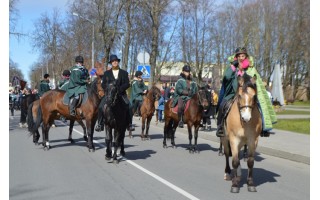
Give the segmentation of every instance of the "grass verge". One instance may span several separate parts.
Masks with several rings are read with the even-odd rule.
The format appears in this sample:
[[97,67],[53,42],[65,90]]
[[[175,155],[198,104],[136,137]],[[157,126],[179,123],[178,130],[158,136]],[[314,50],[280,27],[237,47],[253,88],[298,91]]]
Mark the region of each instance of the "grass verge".
[[278,119],[276,124],[273,125],[273,126],[274,129],[285,130],[300,133],[310,135],[310,119]]

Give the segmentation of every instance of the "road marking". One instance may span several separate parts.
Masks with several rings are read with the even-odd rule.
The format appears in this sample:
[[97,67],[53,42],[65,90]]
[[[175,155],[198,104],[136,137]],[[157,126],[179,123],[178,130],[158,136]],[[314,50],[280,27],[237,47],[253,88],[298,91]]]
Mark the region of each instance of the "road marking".
[[[198,200],[200,199],[196,197],[189,193],[177,186],[176,186],[168,181],[164,179],[150,171],[146,169],[132,161],[127,159],[128,158],[123,157],[123,160],[127,162],[138,169],[152,177],[176,191],[189,199],[194,200]],[[104,148],[106,148],[106,146],[102,144],[95,140],[92,141],[101,147]],[[73,130],[83,136],[84,135],[83,133],[79,131],[74,128],[73,129]]]

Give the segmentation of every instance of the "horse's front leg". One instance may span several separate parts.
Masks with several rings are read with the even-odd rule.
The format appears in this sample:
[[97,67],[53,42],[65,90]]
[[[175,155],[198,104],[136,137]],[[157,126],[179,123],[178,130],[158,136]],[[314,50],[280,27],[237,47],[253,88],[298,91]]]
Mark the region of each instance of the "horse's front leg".
[[145,136],[144,133],[145,127],[146,117],[144,116],[142,116],[142,129],[141,127],[142,131],[141,129],[141,135],[140,135],[142,140],[144,140]]
[[106,149],[106,153],[105,158],[106,160],[110,160],[112,157],[112,138],[113,140],[112,135],[112,128],[109,128],[111,127],[107,125],[105,128],[105,134],[106,138],[105,139]]
[[169,125],[168,127],[169,123],[167,123],[167,119],[165,122],[163,134],[164,135],[163,142],[163,148],[167,148],[167,145],[166,140],[167,140]]
[[[83,138],[87,143],[88,139],[86,127],[82,120],[81,120],[76,121],[80,124],[83,130],[84,135]],[[95,124],[94,122],[93,124]]]
[[[200,153],[200,152],[197,146],[198,132],[200,125],[196,125],[198,126],[195,126],[194,135],[194,146],[193,149],[194,147],[194,152]],[[192,127],[191,130],[192,132]]]
[[231,180],[231,170],[230,166],[229,161],[230,154],[231,152],[228,140],[225,138],[221,138],[221,143],[223,146],[225,158],[226,163],[225,168],[224,180]]
[[92,123],[90,119],[86,119],[86,125],[87,129],[88,137],[87,145],[89,153],[90,151],[95,152],[95,148],[93,142],[94,125],[94,123]]
[[146,132],[145,137],[146,139],[150,139],[150,137],[148,133],[149,133],[150,123],[152,118],[152,114],[151,116],[147,118],[147,122],[146,125],[147,123],[146,128]]
[[250,192],[257,192],[256,188],[253,181],[253,172],[254,160],[255,148],[255,144],[251,144],[248,149],[249,149],[248,154],[247,162],[248,170],[247,185],[249,193]]
[[74,120],[70,120],[69,130],[69,134],[68,141],[71,141],[69,142],[74,143],[74,140],[72,138],[72,133],[75,120],[74,122]]
[[113,163],[118,164],[119,162],[119,160],[117,158],[117,152],[119,145],[119,138],[120,140],[119,135],[120,134],[115,128],[114,133],[114,142],[115,140],[114,147],[114,152],[112,158],[113,156]]
[[43,123],[42,128],[43,142],[42,144],[44,148],[44,150],[49,150],[50,148],[49,138],[48,133],[51,126],[51,124],[49,123]]
[[232,168],[233,166],[232,173],[233,175],[232,180],[232,184],[231,191],[229,192],[235,193],[239,193],[239,183],[241,179],[241,168],[239,156],[239,152],[240,148],[239,147],[239,143],[236,141],[230,141],[231,150],[232,154]]

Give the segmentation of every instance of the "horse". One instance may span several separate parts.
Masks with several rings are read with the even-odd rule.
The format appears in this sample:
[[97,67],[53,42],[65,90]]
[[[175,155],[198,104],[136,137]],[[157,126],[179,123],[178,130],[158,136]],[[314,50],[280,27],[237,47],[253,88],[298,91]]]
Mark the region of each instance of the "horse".
[[[30,135],[33,135],[33,141],[35,145],[38,145],[38,141],[40,137],[39,130],[38,132],[39,125],[37,128],[35,122],[40,114],[38,114],[40,104],[40,100],[37,100],[33,102],[28,106],[28,111],[27,120],[28,128]],[[72,132],[75,120],[70,120],[69,131],[68,141],[70,141],[70,143],[74,143],[74,141],[72,138]],[[88,138],[87,140],[86,128],[82,120],[77,120],[77,121],[81,126],[83,129],[84,135],[83,139],[87,142]],[[59,115],[58,114],[56,119],[60,119]],[[40,117],[41,122],[40,123],[42,122],[42,119]]]
[[[201,89],[192,96],[190,100],[188,100],[185,107],[184,112],[183,120],[185,124],[187,124],[188,131],[189,145],[188,149],[190,153],[199,152],[197,145],[198,132],[202,118],[202,114],[203,110],[208,108],[210,100],[207,98],[206,91]],[[177,106],[174,108],[170,108],[173,100],[172,98],[165,103],[164,114],[165,123],[164,126],[164,131],[163,148],[167,148],[166,142],[167,138],[171,137],[171,141],[172,147],[176,147],[174,137],[175,139],[175,132],[178,125],[179,120],[177,112]],[[194,145],[192,145],[192,138],[193,136],[192,131],[192,127],[194,127]]]
[[[151,88],[144,97],[143,102],[141,106],[140,111],[142,119],[142,128],[141,135],[140,135],[142,140],[147,139],[149,139],[149,134],[150,123],[155,111],[155,101],[159,100],[161,96],[161,92],[159,88],[154,85]],[[145,134],[144,135],[145,128],[146,130]],[[156,118],[158,118],[157,115]]]
[[[238,78],[238,88],[229,112],[224,122],[224,129],[225,137],[221,138],[224,148],[226,162],[224,180],[232,180],[231,193],[239,193],[239,184],[241,177],[241,169],[239,157],[239,150],[245,145],[247,145],[248,151],[248,160],[247,158],[248,172],[247,183],[249,192],[257,192],[253,182],[253,177],[254,155],[258,142],[258,138],[262,129],[262,121],[258,106],[257,91],[255,83],[255,77],[252,78],[246,74],[243,76]],[[232,177],[231,174],[231,170],[229,164],[229,157],[232,153]]]
[[62,90],[57,89],[48,91],[40,98],[40,104],[38,113],[40,114],[36,122],[36,127],[39,127],[42,119],[42,128],[43,142],[42,144],[47,151],[50,147],[48,134],[51,125],[58,116],[59,114],[65,117],[70,120],[80,120],[84,119],[86,121],[86,125],[88,138],[87,145],[89,152],[94,152],[95,148],[93,142],[94,125],[97,119],[98,110],[98,106],[101,100],[101,98],[104,94],[103,89],[101,85],[101,77],[97,75],[97,78],[91,83],[87,85],[87,93],[88,97],[85,102],[79,101],[79,104],[76,109],[78,114],[72,117],[69,113],[69,106],[63,103],[64,96],[66,92]]
[[[123,100],[120,94],[116,85],[116,81],[112,81],[114,82],[108,84],[105,91],[106,99],[106,103],[104,112],[105,122],[105,129],[106,137],[105,141],[106,145],[106,152],[105,159],[110,161],[112,157],[114,163],[119,163],[117,156],[117,151],[120,145],[121,148],[120,154],[125,157],[124,144],[124,140],[126,128],[129,124],[129,117],[130,117],[124,108],[128,106]],[[114,144],[114,152],[112,156],[112,144]],[[112,129],[114,129],[114,135],[112,135]],[[114,143],[112,142],[114,137]]]

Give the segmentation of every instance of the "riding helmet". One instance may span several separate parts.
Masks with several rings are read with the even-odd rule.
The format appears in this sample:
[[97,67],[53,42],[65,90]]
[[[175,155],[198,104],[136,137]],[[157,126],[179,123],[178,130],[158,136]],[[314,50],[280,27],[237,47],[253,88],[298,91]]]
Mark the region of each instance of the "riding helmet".
[[143,75],[144,74],[140,71],[136,71],[135,73],[135,77],[138,77]]
[[191,69],[189,65],[184,65],[182,69],[182,71],[189,72],[191,71]]
[[75,58],[75,62],[78,63],[84,63],[84,60],[82,56],[78,56]]
[[64,70],[62,75],[65,76],[70,76],[70,74],[71,74],[69,70]]

